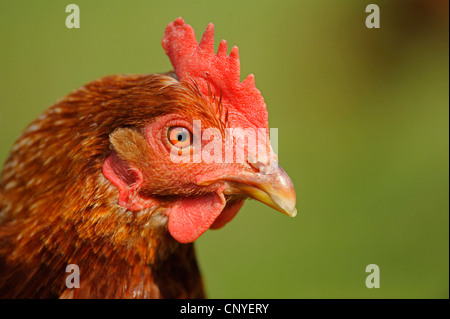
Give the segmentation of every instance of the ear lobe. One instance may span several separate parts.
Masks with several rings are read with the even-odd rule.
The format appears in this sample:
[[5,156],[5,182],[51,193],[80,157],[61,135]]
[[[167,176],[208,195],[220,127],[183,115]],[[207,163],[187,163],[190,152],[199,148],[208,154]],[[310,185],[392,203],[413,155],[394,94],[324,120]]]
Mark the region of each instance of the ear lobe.
[[117,187],[119,191],[119,196],[118,201],[119,205],[131,210],[135,211],[143,209],[141,201],[139,199],[138,191],[143,182],[143,176],[141,171],[137,168],[131,166],[119,158],[115,152],[114,152],[106,158],[102,166],[103,175]]
[[118,188],[119,192],[118,204],[121,206],[133,211],[138,211],[158,204],[150,199],[142,198],[139,193],[140,188],[144,182],[144,176],[140,168],[138,168],[136,163],[146,162],[147,146],[146,141],[143,136],[136,131],[128,128],[119,128],[110,135],[110,141],[112,145],[113,151],[105,160],[102,167],[103,175],[109,180]]

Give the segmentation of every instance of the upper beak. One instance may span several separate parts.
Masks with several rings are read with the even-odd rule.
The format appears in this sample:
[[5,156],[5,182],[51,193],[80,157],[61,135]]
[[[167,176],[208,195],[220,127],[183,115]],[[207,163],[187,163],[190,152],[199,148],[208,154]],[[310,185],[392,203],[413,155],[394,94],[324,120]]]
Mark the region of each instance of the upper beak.
[[294,186],[291,180],[285,171],[276,163],[269,174],[257,173],[247,173],[241,176],[226,177],[223,179],[227,181],[227,186],[224,191],[224,195],[243,195],[257,200],[291,217],[295,217],[297,213],[296,204],[296,195]]

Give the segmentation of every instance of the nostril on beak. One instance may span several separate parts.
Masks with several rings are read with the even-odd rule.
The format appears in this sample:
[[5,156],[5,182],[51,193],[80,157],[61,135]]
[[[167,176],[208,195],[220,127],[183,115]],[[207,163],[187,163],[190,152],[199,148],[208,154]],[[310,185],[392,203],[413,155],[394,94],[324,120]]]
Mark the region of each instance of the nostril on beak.
[[274,158],[269,159],[268,157],[260,157],[256,158],[255,156],[248,155],[248,161],[249,165],[253,168],[259,173],[265,174],[269,174],[273,172],[277,169],[278,165],[278,161]]

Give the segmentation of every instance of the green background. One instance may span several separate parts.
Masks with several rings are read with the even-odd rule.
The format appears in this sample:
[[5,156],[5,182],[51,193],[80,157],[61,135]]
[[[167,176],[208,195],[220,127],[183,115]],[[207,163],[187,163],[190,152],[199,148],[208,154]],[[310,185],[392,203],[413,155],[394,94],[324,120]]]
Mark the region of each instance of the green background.
[[[195,28],[199,39],[209,21],[216,25],[216,47],[221,38],[240,48],[242,79],[249,73],[255,73],[257,87],[261,90],[268,106],[270,126],[279,129],[279,161],[296,185],[299,215],[293,220],[257,202],[249,200],[234,220],[220,231],[209,231],[197,241],[197,251],[208,294],[212,298],[449,298],[449,159],[448,120],[449,88],[448,1],[353,0],[263,1],[30,1],[0,0],[0,163],[4,162],[14,141],[27,124],[58,99],[87,82],[109,74],[163,72],[172,68],[160,44],[165,26],[180,15]],[[66,29],[65,6],[70,3],[79,4],[81,13],[81,29]],[[365,7],[370,3],[379,4],[381,12],[381,29],[367,29]],[[381,289],[367,289],[365,267],[373,263],[380,267]]]

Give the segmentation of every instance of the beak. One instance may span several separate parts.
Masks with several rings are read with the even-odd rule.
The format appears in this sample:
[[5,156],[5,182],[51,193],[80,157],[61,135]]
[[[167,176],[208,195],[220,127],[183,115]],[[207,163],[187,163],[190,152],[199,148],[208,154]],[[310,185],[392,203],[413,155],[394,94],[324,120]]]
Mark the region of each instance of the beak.
[[227,186],[224,191],[224,195],[243,195],[259,201],[291,217],[295,217],[297,215],[296,202],[296,195],[294,186],[291,180],[285,171],[276,163],[270,173],[271,174],[255,173],[247,173],[243,176],[235,177],[226,177]]

